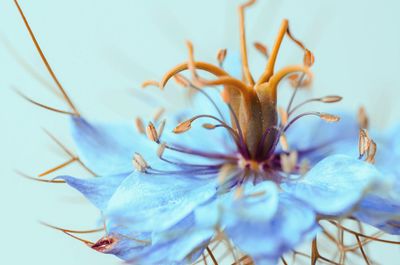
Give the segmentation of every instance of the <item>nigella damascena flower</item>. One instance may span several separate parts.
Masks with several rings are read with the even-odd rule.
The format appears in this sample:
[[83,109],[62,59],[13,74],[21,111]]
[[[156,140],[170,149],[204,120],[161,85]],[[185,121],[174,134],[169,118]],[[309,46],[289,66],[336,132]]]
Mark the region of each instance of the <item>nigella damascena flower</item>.
[[[240,6],[241,64],[235,64],[232,56],[222,49],[218,54],[218,65],[195,60],[192,42],[187,42],[188,60],[169,70],[159,82],[147,81],[143,86],[156,86],[162,90],[172,77],[182,87],[195,90],[192,108],[176,113],[160,112],[146,126],[141,118],[123,123],[95,123],[81,116],[55,76],[41,50],[21,10],[17,5],[43,60],[70,107],[72,112],[53,110],[71,115],[72,134],[80,162],[98,177],[90,179],[60,175],[55,181],[64,181],[79,191],[101,211],[106,234],[94,243],[85,241],[90,247],[100,252],[113,254],[129,262],[137,264],[182,264],[194,262],[206,251],[213,256],[208,246],[221,238],[233,243],[232,247],[249,256],[257,264],[276,264],[281,256],[303,242],[313,240],[312,260],[320,258],[316,246],[316,237],[321,228],[318,222],[328,220],[339,226],[338,220],[349,217],[376,227],[391,234],[400,234],[400,169],[398,165],[399,127],[384,133],[368,131],[368,121],[365,111],[360,111],[358,118],[342,112],[339,116],[317,111],[300,112],[304,105],[311,102],[334,103],[341,101],[341,96],[328,96],[311,99],[294,106],[293,101],[298,90],[309,85],[312,78],[311,70],[314,60],[312,53],[290,32],[287,19],[282,22],[275,44],[270,52],[259,42],[255,47],[269,60],[260,78],[255,79],[249,70],[244,23],[244,9],[255,1]],[[286,35],[304,52],[304,63],[276,69],[275,64],[281,43]],[[288,76],[295,91],[286,108],[278,107],[277,91],[282,80]],[[199,69],[215,76],[210,79],[201,78]],[[236,77],[239,68],[242,72],[241,77]],[[183,75],[184,70],[190,74],[190,78]]]

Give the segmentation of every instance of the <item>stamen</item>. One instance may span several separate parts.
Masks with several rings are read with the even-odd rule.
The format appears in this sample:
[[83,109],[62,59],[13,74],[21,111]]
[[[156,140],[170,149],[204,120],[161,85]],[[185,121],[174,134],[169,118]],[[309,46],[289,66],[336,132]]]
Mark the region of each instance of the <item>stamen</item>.
[[364,107],[363,106],[359,108],[358,115],[358,119],[359,125],[361,128],[368,129],[369,125],[369,120],[368,116]]
[[161,108],[154,114],[153,118],[153,122],[156,123],[158,122],[161,117],[165,112],[165,108]]
[[288,154],[281,154],[280,158],[281,162],[281,165],[283,172],[290,174],[295,168],[297,164],[298,157],[297,152],[293,151]]
[[234,164],[227,163],[223,165],[219,171],[217,179],[219,184],[221,185],[225,183],[227,181],[233,178],[235,174],[232,174],[235,172],[236,168]]
[[268,59],[269,58],[269,54],[268,49],[265,45],[259,42],[256,42],[253,44],[254,46],[257,50],[258,51]]
[[310,163],[307,159],[303,159],[300,164],[299,171],[300,175],[303,176],[310,170]]
[[320,118],[328,122],[338,122],[340,119],[340,117],[338,116],[325,113],[320,113]]
[[136,170],[138,170],[140,172],[145,172],[149,167],[149,166],[142,156],[138,153],[135,153],[133,157],[133,158],[132,162]]
[[222,69],[222,66],[227,54],[227,49],[219,49],[217,53],[217,60],[219,64],[219,65]]
[[151,122],[149,122],[148,126],[146,128],[146,132],[148,139],[154,142],[159,142],[159,139],[157,131],[155,128],[154,124]]
[[331,96],[326,96],[319,99],[321,102],[326,103],[334,103],[338,102],[342,100],[342,97],[341,96],[333,95],[329,95]]
[[320,98],[315,98],[309,99],[301,103],[296,106],[289,112],[289,116],[295,112],[297,110],[303,106],[309,103],[314,102],[320,102],[329,104],[334,103],[336,103],[342,100],[342,97],[340,96],[334,95],[331,95]]
[[68,95],[61,84],[58,79],[47,60],[43,52],[42,51],[40,46],[28,22],[17,0],[14,0],[14,1],[26,27],[33,42],[47,70],[56,84],[68,105],[70,106],[73,112],[73,115],[80,116],[79,112],[78,111],[75,107]]
[[280,118],[280,122],[282,127],[286,125],[288,121],[288,114],[287,112],[283,107],[279,106],[278,109],[279,116]]
[[201,126],[204,128],[210,130],[214,129],[218,126],[213,124],[207,123],[205,123]]
[[367,130],[360,128],[359,133],[359,159],[361,159],[365,154],[369,148],[371,143],[371,141],[368,135],[368,134]]
[[191,119],[189,120],[187,120],[178,124],[173,130],[174,133],[178,134],[183,133],[191,129],[191,124],[193,120]]
[[166,125],[166,121],[165,119],[158,125],[157,129],[158,139],[160,139],[161,138],[164,131],[165,125]]
[[163,155],[166,148],[166,143],[164,142],[162,143],[158,146],[157,152],[157,156],[160,158],[162,158]]
[[143,120],[139,117],[138,116],[135,120],[135,124],[138,132],[141,134],[146,134],[146,130],[144,126]]
[[287,151],[289,150],[289,146],[287,138],[285,134],[281,134],[279,138],[279,141],[281,145],[283,151]]
[[305,73],[303,73],[297,81],[296,86],[295,84],[294,89],[293,91],[288,105],[286,111],[288,114],[288,116],[290,116],[291,108],[294,101],[294,99],[299,89],[301,84],[303,81],[305,77]]
[[338,116],[326,113],[316,112],[307,112],[302,114],[301,114],[292,119],[283,129],[283,132],[286,132],[289,127],[295,122],[299,119],[306,116],[317,116],[325,121],[330,122],[338,122],[340,119],[340,117]]
[[367,152],[367,155],[366,162],[373,164],[375,163],[375,156],[377,151],[377,147],[376,143],[372,140],[371,139],[371,143],[369,148]]

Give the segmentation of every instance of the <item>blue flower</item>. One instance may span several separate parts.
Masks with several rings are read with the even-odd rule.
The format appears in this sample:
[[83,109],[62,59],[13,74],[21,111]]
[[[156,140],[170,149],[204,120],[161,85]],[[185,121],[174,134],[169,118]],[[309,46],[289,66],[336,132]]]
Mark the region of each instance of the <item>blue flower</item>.
[[[222,234],[231,240],[236,248],[248,255],[258,264],[275,264],[282,255],[308,240],[312,240],[320,230],[318,220],[336,220],[349,216],[393,234],[400,234],[400,169],[397,163],[399,157],[400,143],[397,137],[400,129],[396,128],[384,133],[367,133],[365,119],[360,121],[348,114],[336,115],[314,111],[297,114],[301,107],[309,102],[334,103],[342,100],[338,95],[311,99],[292,107],[293,99],[300,88],[308,85],[312,80],[311,68],[314,58],[311,52],[290,33],[287,19],[283,23],[264,72],[255,81],[248,67],[243,16],[244,10],[253,0],[239,8],[241,16],[241,63],[238,69],[234,58],[221,51],[218,57],[219,65],[195,61],[192,43],[188,42],[189,59],[166,73],[160,82],[146,82],[145,86],[154,84],[163,89],[172,77],[185,88],[196,90],[192,109],[170,114],[161,122],[158,116],[145,127],[142,120],[116,124],[91,122],[80,115],[61,86],[57,83],[72,111],[71,128],[80,161],[96,174],[96,178],[86,179],[69,176],[57,177],[80,192],[100,210],[105,227],[105,235],[90,247],[100,252],[112,254],[134,264],[186,264],[194,261]],[[282,40],[286,34],[304,51],[304,63],[275,70],[275,63]],[[277,89],[286,76],[295,84],[293,94],[287,109],[277,107]],[[202,70],[214,75],[215,79],[203,79],[196,70]],[[187,69],[191,75],[190,79],[180,74]],[[202,88],[216,86],[215,90],[206,91]],[[201,126],[197,126],[200,120],[207,121]],[[236,77],[241,72],[244,78]]]

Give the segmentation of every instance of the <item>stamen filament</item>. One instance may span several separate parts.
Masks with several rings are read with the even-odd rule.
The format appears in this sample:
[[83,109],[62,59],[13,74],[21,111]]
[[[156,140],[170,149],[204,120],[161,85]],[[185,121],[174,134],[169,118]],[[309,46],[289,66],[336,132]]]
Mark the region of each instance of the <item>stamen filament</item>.
[[284,127],[282,131],[285,132],[286,132],[289,127],[295,122],[299,119],[305,116],[317,116],[326,121],[331,122],[335,122],[339,121],[340,117],[329,114],[318,112],[308,112],[300,114],[294,118]]

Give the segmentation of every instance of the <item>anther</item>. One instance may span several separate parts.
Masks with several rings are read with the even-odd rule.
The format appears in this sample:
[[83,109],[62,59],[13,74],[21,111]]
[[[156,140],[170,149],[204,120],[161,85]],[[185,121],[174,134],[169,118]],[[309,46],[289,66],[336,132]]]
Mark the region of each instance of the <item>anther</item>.
[[146,128],[146,132],[148,139],[149,139],[154,142],[159,142],[159,139],[157,131],[155,128],[153,123],[151,122],[149,122],[148,126]]
[[269,58],[269,52],[267,47],[263,44],[259,42],[256,42],[253,44],[254,46],[257,50],[259,52],[264,56],[267,58]]
[[338,116],[326,113],[320,113],[319,116],[322,120],[329,122],[336,122],[340,121],[340,117]]
[[138,153],[135,153],[133,157],[133,158],[132,162],[136,170],[138,170],[140,172],[145,172],[149,167],[149,166],[142,156]]
[[165,108],[159,108],[161,109],[157,110],[153,117],[153,120],[155,123],[158,122],[158,121],[165,112]]
[[157,128],[158,140],[161,138],[164,131],[165,126],[166,122],[165,118],[158,126]]
[[162,143],[158,146],[157,152],[157,156],[160,158],[162,158],[163,155],[166,148],[166,143],[164,142]]
[[137,117],[135,120],[135,124],[137,129],[140,134],[146,134],[145,128],[143,122],[141,118]]
[[222,66],[227,54],[227,49],[219,49],[217,53],[217,59],[220,66]]
[[358,111],[358,119],[359,125],[361,128],[368,129],[369,125],[369,120],[368,116],[364,107],[360,107]]
[[193,121],[194,120],[190,119],[188,120],[187,120],[178,124],[173,130],[174,133],[178,134],[183,133],[191,129],[191,124]]
[[287,155],[288,154],[281,154],[280,158],[281,162],[281,165],[283,172],[287,173],[291,173],[295,168],[297,163],[298,157],[297,152],[291,152]]
[[213,124],[207,123],[205,123],[201,126],[204,128],[210,130],[215,129],[217,126]]
[[319,101],[320,101],[324,103],[334,103],[338,102],[342,100],[342,97],[341,96],[333,95],[328,95],[330,96],[326,96],[319,99]]

